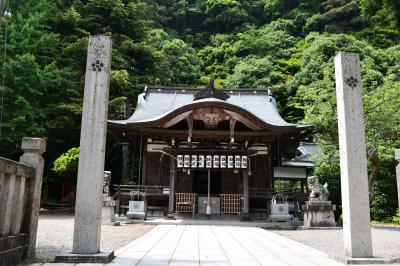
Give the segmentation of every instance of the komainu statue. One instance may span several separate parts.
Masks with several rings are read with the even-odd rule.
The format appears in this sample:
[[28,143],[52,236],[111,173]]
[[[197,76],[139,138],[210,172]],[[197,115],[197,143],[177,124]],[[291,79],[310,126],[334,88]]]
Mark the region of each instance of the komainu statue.
[[328,200],[329,192],[327,188],[328,186],[326,182],[324,185],[322,185],[320,184],[319,179],[317,176],[309,176],[307,180],[308,187],[310,191],[309,199],[311,200],[316,199],[323,201],[327,201]]

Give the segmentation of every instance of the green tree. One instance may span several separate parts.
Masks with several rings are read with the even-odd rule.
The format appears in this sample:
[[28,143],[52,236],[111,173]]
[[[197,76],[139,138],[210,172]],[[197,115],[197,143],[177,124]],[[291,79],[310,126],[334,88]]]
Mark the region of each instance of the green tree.
[[78,167],[79,160],[80,148],[71,148],[65,153],[64,153],[55,160],[53,164],[53,171],[58,174],[59,177],[64,180],[68,179],[72,181],[74,185],[76,182]]
[[385,24],[397,29],[400,25],[400,2],[395,0],[360,0],[360,4],[361,10],[363,15],[371,19],[377,19],[381,24]]
[[399,55],[397,49],[389,49],[385,51],[376,50],[366,43],[345,35],[324,36],[314,35],[309,37],[310,45],[304,52],[302,67],[301,71],[297,74],[292,82],[298,86],[297,99],[299,105],[304,111],[304,122],[315,126],[317,141],[323,145],[328,145],[338,148],[336,101],[333,58],[337,51],[345,51],[360,52],[362,60],[363,98],[364,102],[367,146],[368,151],[370,195],[372,205],[376,204],[376,200],[382,201],[382,197],[390,197],[389,194],[383,195],[376,184],[389,181],[394,178],[394,170],[393,160],[394,148],[399,145],[400,119],[398,96],[400,98],[399,81],[395,74],[398,70],[398,65],[396,61]]
[[232,75],[228,76],[227,81],[227,86],[235,88],[247,88],[268,87],[273,85],[278,82],[277,72],[274,72],[274,67],[271,58],[266,57],[262,58],[258,58],[253,56],[249,56],[242,60],[235,66],[234,71]]
[[[4,94],[4,102],[2,128],[2,133],[0,137],[0,156],[15,157],[19,154],[21,137],[27,136],[46,137],[46,120],[52,111],[50,107],[58,98],[59,89],[66,86],[68,73],[66,69],[57,66],[55,58],[58,36],[50,31],[47,26],[50,14],[50,7],[45,0],[34,1],[28,0],[22,2],[15,8],[13,17],[10,22],[2,21],[2,29],[8,26],[7,51],[7,58],[1,57],[4,67],[1,71],[5,79],[5,86],[1,88]],[[0,38],[5,39],[3,30]]]
[[207,17],[205,22],[208,27],[216,29],[218,31],[224,31],[231,30],[238,26],[242,25],[243,23],[248,22],[250,17],[247,11],[243,6],[242,1],[232,0],[205,0],[205,10],[204,12]]

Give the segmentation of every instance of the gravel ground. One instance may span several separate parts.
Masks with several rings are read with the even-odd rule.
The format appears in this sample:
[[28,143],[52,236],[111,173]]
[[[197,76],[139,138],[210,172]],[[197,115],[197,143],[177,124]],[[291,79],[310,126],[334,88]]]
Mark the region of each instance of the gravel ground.
[[[276,233],[294,240],[305,244],[322,251],[328,254],[344,258],[342,229],[337,230],[297,230],[292,231],[280,230],[273,231]],[[391,259],[396,258],[400,258],[400,228],[372,228],[372,232],[373,252],[374,256]]]
[[[67,250],[72,250],[74,219],[73,214],[47,214],[49,213],[43,214],[41,212],[39,219],[38,231],[37,238],[35,262],[49,262],[53,261],[55,256],[60,253]],[[122,221],[120,226],[102,225],[101,232],[101,250],[116,250],[120,248],[143,235],[152,229],[155,225],[133,224],[124,224]]]

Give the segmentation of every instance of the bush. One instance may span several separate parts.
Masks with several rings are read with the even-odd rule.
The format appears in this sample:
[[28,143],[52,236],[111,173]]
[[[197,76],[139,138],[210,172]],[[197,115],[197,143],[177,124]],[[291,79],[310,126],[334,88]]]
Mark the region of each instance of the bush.
[[71,178],[74,180],[76,180],[79,158],[80,148],[72,148],[65,153],[64,153],[54,161],[53,167],[53,171],[57,173],[62,179],[66,179]]
[[373,185],[374,194],[374,198],[371,207],[371,216],[372,220],[381,221],[391,221],[393,216],[396,212],[397,205],[397,201],[395,196],[396,192],[396,188],[394,184],[389,180],[376,180]]
[[393,218],[392,221],[395,223],[400,225],[400,208],[399,210],[398,208],[397,213]]

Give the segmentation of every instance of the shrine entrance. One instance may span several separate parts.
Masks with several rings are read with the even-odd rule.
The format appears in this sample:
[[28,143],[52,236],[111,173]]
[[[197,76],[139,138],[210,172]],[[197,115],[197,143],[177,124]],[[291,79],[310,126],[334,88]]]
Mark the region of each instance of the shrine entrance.
[[[196,170],[195,170],[193,174],[193,187],[192,189],[193,193],[197,193],[199,195],[207,195],[208,193],[208,171]],[[212,196],[216,196],[220,194],[221,194],[221,172],[219,171],[210,171],[210,193]]]
[[[146,86],[145,91],[138,98],[138,103],[134,113],[129,119],[109,121],[109,127],[114,136],[122,141],[131,143],[139,156],[138,183],[135,187],[120,186],[121,196],[125,189],[134,189],[146,192],[148,209],[164,208],[169,218],[173,218],[175,214],[187,213],[194,214],[238,214],[244,219],[250,218],[250,207],[255,217],[266,217],[268,205],[274,192],[274,171],[284,166],[282,158],[293,156],[293,150],[308,132],[310,128],[285,122],[278,112],[275,100],[267,90],[239,89],[214,89],[212,80],[207,89],[154,87]],[[298,201],[298,194],[291,196],[292,203]],[[129,190],[124,193],[129,195]]]

